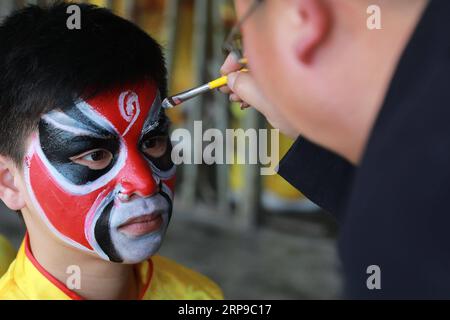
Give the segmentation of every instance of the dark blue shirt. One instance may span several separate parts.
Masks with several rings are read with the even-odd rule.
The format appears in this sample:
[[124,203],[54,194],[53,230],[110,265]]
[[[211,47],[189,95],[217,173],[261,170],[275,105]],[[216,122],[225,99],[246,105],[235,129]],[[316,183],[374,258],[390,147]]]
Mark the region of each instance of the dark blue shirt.
[[[432,0],[426,10],[402,56],[371,134],[361,164],[356,168],[342,158],[300,137],[280,164],[279,174],[319,205],[337,217],[341,225],[339,248],[345,279],[346,295],[351,298],[450,298],[450,0]],[[367,288],[367,282],[369,275],[366,269],[373,264],[380,267],[381,290]]]

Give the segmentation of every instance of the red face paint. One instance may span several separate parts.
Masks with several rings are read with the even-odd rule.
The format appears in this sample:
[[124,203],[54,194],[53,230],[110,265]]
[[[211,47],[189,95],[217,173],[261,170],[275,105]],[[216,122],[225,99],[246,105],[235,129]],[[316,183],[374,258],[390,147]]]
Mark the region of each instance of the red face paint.
[[[25,174],[35,206],[51,229],[66,242],[78,248],[96,252],[104,258],[119,262],[139,260],[147,253],[142,251],[134,257],[124,258],[124,254],[118,251],[122,247],[129,249],[133,242],[128,243],[118,230],[116,225],[137,212],[148,215],[156,212],[164,217],[167,225],[171,212],[171,205],[175,177],[174,167],[159,169],[155,163],[156,159],[151,159],[142,152],[141,143],[144,136],[160,126],[160,100],[158,91],[152,82],[145,81],[140,83],[120,87],[101,94],[87,101],[80,101],[66,110],[56,110],[44,117],[40,126],[40,134],[34,137],[26,159]],[[114,157],[110,167],[102,171],[96,171],[71,163],[67,156],[72,152],[79,152],[85,144],[87,149],[98,145],[110,150]],[[134,240],[144,247],[143,237]],[[133,203],[121,205],[124,201]]]

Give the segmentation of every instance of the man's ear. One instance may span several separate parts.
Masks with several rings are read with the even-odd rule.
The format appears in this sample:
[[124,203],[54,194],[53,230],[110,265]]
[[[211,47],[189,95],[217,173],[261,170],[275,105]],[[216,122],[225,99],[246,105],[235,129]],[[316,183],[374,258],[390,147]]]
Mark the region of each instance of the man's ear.
[[295,49],[298,57],[303,63],[309,63],[318,47],[325,41],[329,33],[331,22],[331,15],[326,3],[322,0],[296,0],[297,9],[297,13],[301,22],[300,21],[301,29],[301,37],[299,37],[298,42]]
[[23,195],[17,187],[15,181],[15,175],[18,173],[14,164],[12,160],[4,156],[0,156],[0,199],[4,202],[6,206],[12,210],[16,211],[20,210],[24,208],[26,204]]

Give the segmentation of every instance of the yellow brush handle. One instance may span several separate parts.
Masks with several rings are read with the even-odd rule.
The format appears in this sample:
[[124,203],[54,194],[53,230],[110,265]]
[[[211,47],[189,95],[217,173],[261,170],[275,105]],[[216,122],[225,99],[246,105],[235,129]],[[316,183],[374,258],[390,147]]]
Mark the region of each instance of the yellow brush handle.
[[[227,85],[228,81],[228,77],[227,76],[223,76],[219,78],[208,83],[208,85],[211,90],[222,87],[223,86]],[[242,69],[238,72],[248,72],[248,69]]]
[[228,78],[227,76],[223,76],[219,78],[208,83],[208,85],[211,90],[214,89],[219,88],[227,84],[228,80]]

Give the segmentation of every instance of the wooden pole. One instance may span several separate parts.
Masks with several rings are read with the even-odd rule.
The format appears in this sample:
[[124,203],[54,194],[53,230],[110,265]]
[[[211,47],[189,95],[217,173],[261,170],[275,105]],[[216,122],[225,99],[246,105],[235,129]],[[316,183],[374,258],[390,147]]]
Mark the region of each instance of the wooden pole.
[[[207,51],[208,14],[208,0],[195,0],[194,25],[194,39],[193,54],[195,73],[195,84],[201,84],[206,82],[205,71],[206,71]],[[188,208],[194,205],[199,183],[199,164],[184,165],[183,178],[183,182],[181,194],[181,198],[183,202]],[[202,95],[185,103],[185,107],[187,110],[187,118],[188,128],[190,131],[193,138],[194,136],[194,122],[202,119],[202,108],[205,102],[204,95]],[[194,152],[202,152],[202,143],[201,139],[193,139],[193,160],[195,157]]]
[[[166,23],[165,27],[167,31],[167,44],[165,48],[166,50],[166,59],[168,75],[171,77],[175,58],[176,43],[177,41],[178,27],[177,29],[178,23],[180,0],[168,0],[168,4],[166,6],[166,10],[165,14],[166,18]],[[170,83],[169,81],[169,91],[170,89]]]
[[[246,164],[244,167],[244,188],[242,191],[242,196],[238,204],[237,209],[236,222],[239,228],[248,229],[255,229],[259,223],[261,210],[260,206],[261,188],[260,164]],[[244,129],[254,128],[257,129],[261,128],[262,120],[261,116],[255,109],[251,108],[245,111],[246,115],[244,119]]]
[[[221,14],[221,8],[224,4],[224,0],[220,0],[212,2],[212,17],[213,51],[214,61],[211,65],[212,69],[209,74],[217,75],[219,74],[220,68],[224,61],[224,57],[222,51],[222,46],[226,36],[226,32]],[[216,181],[218,208],[221,214],[226,214],[230,213],[230,208],[229,204],[230,198],[230,192],[229,194],[230,185],[229,166],[225,164],[216,164]],[[227,95],[216,93],[215,92],[213,104],[214,110],[213,114],[214,116],[213,122],[216,128],[220,130],[225,137],[225,132],[229,124],[229,110],[230,104]]]
[[112,0],[110,4],[112,9],[115,13],[128,20],[132,21],[133,19],[133,12],[135,4],[135,0]]

